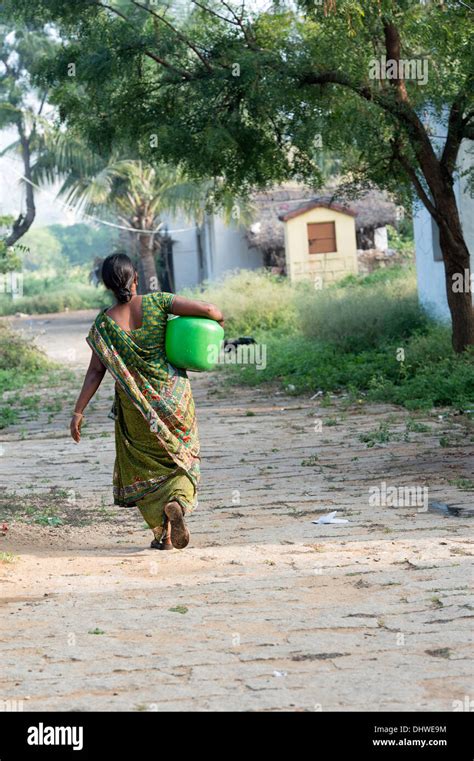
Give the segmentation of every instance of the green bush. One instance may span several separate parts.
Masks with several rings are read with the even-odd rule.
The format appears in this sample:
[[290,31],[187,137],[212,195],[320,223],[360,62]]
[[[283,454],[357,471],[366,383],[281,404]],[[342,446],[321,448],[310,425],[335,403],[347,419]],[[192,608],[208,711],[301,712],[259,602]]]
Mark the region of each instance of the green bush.
[[234,272],[219,282],[206,283],[202,289],[187,289],[181,292],[183,296],[205,300],[216,304],[224,313],[226,320],[226,334],[233,337],[240,335],[249,335],[261,330],[277,330],[285,332],[296,329],[296,289],[290,285],[287,279],[271,275],[262,270],[243,270]]
[[302,331],[305,336],[336,344],[345,350],[361,351],[383,345],[397,339],[402,340],[417,332],[427,332],[428,320],[419,304],[414,273],[410,273],[391,282],[377,282],[369,288],[362,282],[344,287],[331,288],[321,291],[306,292],[298,302],[299,317]]
[[5,322],[0,321],[0,394],[7,390],[18,388],[24,385],[30,384],[53,368],[54,366],[40,350],[33,346],[17,334],[13,332]]
[[[267,367],[259,371],[255,366],[226,365],[225,370],[232,382],[258,385],[264,382],[275,382],[286,388],[294,388],[294,393],[347,391],[357,394],[363,393],[369,400],[397,403],[411,409],[429,408],[440,405],[466,409],[474,409],[474,350],[458,356],[451,350],[449,329],[431,325],[426,335],[412,337],[405,341],[357,352],[344,350],[341,346],[312,339],[302,335],[290,336],[278,336],[273,333],[261,334],[259,340],[267,346]],[[401,347],[405,351],[405,361],[397,359]]]
[[102,287],[97,288],[91,285],[76,283],[64,285],[59,284],[56,288],[47,289],[31,285],[31,295],[25,295],[14,300],[8,295],[0,295],[0,315],[10,315],[19,312],[30,314],[39,314],[60,312],[66,309],[72,310],[85,309],[98,309],[111,305],[111,295]]
[[[316,291],[306,286],[296,289],[287,286],[282,311],[292,318],[279,323],[291,326],[291,332],[280,329],[261,329],[265,322],[262,314],[256,320],[255,311],[251,311],[255,338],[267,346],[267,366],[263,371],[251,366],[225,366],[231,380],[255,385],[268,381],[292,388],[295,393],[323,391],[330,392],[348,390],[372,400],[397,403],[411,409],[428,408],[438,405],[452,405],[461,409],[474,408],[474,350],[458,355],[452,351],[450,329],[430,321],[418,304],[414,271],[397,267],[389,270],[379,270],[365,277],[351,276],[323,291]],[[212,300],[220,304],[220,293],[217,289]],[[245,324],[246,311],[240,317],[241,324]]]

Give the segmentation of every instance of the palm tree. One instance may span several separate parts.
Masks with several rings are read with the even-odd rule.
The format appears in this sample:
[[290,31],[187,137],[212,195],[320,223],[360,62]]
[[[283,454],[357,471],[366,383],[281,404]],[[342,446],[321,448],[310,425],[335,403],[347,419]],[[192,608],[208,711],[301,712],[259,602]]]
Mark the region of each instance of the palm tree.
[[211,209],[219,209],[228,222],[236,215],[236,209],[241,221],[247,221],[251,212],[248,203],[228,193],[214,180],[195,182],[188,179],[180,169],[161,163],[155,166],[147,164],[142,161],[114,156],[106,163],[101,159],[89,152],[81,142],[63,133],[45,135],[46,149],[38,159],[33,170],[34,179],[40,183],[51,182],[59,176],[65,178],[58,194],[70,205],[87,214],[109,216],[111,212],[124,226],[137,231],[130,233],[133,240],[132,250],[137,250],[143,277],[141,289],[145,293],[160,288],[155,259],[161,253],[162,225],[161,217],[165,213],[174,214],[181,211],[185,218],[196,224],[202,224],[206,214]]

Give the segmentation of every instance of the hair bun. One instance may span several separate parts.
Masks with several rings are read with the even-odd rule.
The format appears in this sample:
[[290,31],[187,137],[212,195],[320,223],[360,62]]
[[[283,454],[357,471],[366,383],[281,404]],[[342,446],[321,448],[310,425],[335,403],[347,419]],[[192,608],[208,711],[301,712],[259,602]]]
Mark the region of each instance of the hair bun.
[[116,293],[117,298],[120,303],[126,303],[130,301],[132,296],[130,288],[122,287],[117,290]]

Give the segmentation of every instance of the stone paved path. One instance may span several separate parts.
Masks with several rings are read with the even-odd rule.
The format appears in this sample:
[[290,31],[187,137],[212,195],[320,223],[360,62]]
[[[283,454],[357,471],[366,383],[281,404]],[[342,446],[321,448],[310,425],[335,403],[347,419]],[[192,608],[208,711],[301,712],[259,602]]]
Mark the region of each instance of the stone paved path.
[[[451,710],[474,691],[469,656],[472,638],[473,604],[469,594],[472,573],[470,541],[473,492],[459,489],[460,479],[472,478],[473,432],[460,417],[429,415],[413,426],[405,409],[344,400],[286,396],[267,389],[227,389],[216,374],[192,377],[202,441],[203,481],[199,507],[189,521],[193,543],[184,551],[161,553],[148,549],[150,536],[137,512],[112,506],[110,485],[113,457],[112,421],[107,418],[113,384],[105,381],[89,414],[83,441],[76,447],[68,437],[67,425],[76,387],[66,384],[56,411],[40,407],[38,419],[25,418],[2,433],[0,487],[9,493],[11,505],[39,495],[45,501],[55,488],[66,494],[72,522],[58,527],[12,522],[0,541],[0,561],[1,603],[0,646],[2,659],[0,700],[21,700],[24,710],[323,710]],[[15,327],[28,331],[51,355],[83,373],[89,352],[83,339],[94,313],[82,312],[15,321]],[[452,516],[408,506],[395,508],[369,505],[369,487],[387,485],[429,487],[429,500],[457,506],[460,514]],[[311,522],[334,509],[350,523],[339,525],[316,525]],[[388,440],[369,446],[359,438],[379,430],[389,431]],[[44,400],[52,400],[45,390],[33,390]]]

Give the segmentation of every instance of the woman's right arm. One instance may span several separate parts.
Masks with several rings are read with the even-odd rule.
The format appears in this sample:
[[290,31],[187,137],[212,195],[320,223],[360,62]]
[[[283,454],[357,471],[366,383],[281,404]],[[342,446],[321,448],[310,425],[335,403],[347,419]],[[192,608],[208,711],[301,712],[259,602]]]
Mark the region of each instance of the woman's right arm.
[[220,309],[216,306],[210,303],[198,300],[189,299],[179,296],[175,296],[171,306],[171,313],[175,315],[184,316],[192,316],[208,318],[218,322],[224,328],[224,317]]
[[106,372],[106,368],[93,350],[92,353],[90,363],[86,373],[83,385],[76,403],[70,425],[71,435],[75,442],[79,443],[81,435],[81,428],[83,417],[83,412],[92,397],[93,397],[100,385]]

